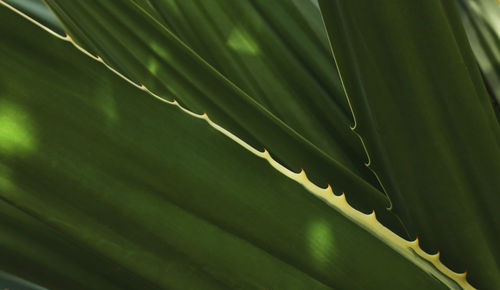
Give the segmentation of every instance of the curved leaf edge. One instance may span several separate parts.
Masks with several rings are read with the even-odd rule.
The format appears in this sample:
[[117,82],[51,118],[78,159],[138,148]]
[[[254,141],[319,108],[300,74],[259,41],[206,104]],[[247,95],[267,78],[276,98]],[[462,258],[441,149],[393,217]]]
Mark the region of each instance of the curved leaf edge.
[[[418,237],[412,241],[404,239],[379,222],[376,217],[375,211],[369,214],[365,214],[355,209],[347,202],[345,192],[337,196],[329,185],[325,188],[318,186],[309,180],[303,169],[297,173],[290,170],[274,159],[266,149],[259,151],[235,135],[211,120],[206,113],[200,114],[195,113],[181,106],[176,99],[169,101],[151,91],[141,83],[137,84],[109,65],[100,56],[95,56],[80,46],[67,34],[63,36],[55,32],[24,13],[5,2],[0,0],[0,4],[11,10],[57,38],[71,44],[80,51],[92,59],[101,63],[114,73],[130,84],[147,93],[156,99],[164,103],[176,106],[185,113],[195,118],[204,120],[212,127],[258,157],[267,160],[270,165],[282,174],[300,184],[312,194],[382,241],[394,250],[412,262],[424,271],[439,280],[450,288],[475,289],[466,279],[467,272],[461,273],[455,272],[443,264],[439,259],[440,253],[430,254],[420,248]],[[379,181],[377,174],[370,167],[370,157],[361,135],[356,130],[356,118],[351,106],[349,98],[346,93],[355,124],[350,128],[360,139],[368,159],[366,165],[376,176]],[[392,204],[388,209],[392,208]]]

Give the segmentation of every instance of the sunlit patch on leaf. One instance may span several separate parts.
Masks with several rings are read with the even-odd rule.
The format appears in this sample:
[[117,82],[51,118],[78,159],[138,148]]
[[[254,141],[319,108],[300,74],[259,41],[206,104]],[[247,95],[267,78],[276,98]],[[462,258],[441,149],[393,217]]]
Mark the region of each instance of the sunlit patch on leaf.
[[97,99],[96,97],[96,104],[101,112],[103,113],[109,123],[115,123],[119,118],[116,106],[116,102],[114,98],[113,99],[113,94],[112,90],[107,90],[107,92],[103,92]]
[[329,259],[330,254],[333,249],[334,243],[333,235],[331,229],[327,225],[327,224],[320,221],[316,221],[311,224],[308,230],[308,233],[310,241],[309,248],[311,255],[314,259],[316,261],[321,264],[326,263]]
[[249,34],[239,28],[235,27],[229,36],[227,41],[227,45],[237,52],[254,55],[259,53],[259,48],[256,42],[251,38]]
[[158,70],[158,63],[156,59],[152,58],[151,58],[148,63],[148,70],[153,73],[152,74],[156,75],[156,74]]
[[[158,54],[158,56],[163,57],[161,58],[169,59],[170,57],[168,53],[162,47],[162,46],[154,42],[150,42],[149,44],[154,52]],[[155,57],[154,57],[149,60],[150,63],[154,61],[155,62],[157,62],[159,60]]]
[[33,133],[33,127],[29,115],[20,107],[10,102],[0,101],[0,153],[5,154],[13,154],[30,152],[34,150],[36,146],[36,142]]

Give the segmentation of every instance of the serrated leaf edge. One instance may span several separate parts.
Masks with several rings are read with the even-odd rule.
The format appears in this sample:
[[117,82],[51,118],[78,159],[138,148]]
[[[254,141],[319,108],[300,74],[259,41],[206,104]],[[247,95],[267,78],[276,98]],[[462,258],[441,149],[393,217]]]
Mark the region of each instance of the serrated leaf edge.
[[[266,160],[271,166],[284,175],[300,184],[311,193],[335,209],[340,213],[366,230],[426,272],[432,275],[452,289],[459,287],[463,289],[475,289],[466,279],[467,272],[461,273],[455,272],[444,265],[439,258],[439,251],[435,254],[429,254],[420,248],[418,238],[413,241],[408,241],[394,233],[379,222],[376,217],[375,211],[369,214],[365,214],[350,206],[346,199],[345,194],[335,195],[330,184],[325,188],[320,187],[310,181],[303,169],[297,173],[290,170],[272,158],[268,150],[259,151],[235,135],[211,120],[206,113],[201,114],[197,114],[183,107],[174,99],[171,101],[167,100],[152,92],[145,86],[141,83],[137,84],[106,63],[101,57],[93,55],[73,41],[71,37],[67,34],[63,36],[55,32],[19,10],[5,2],[0,0],[0,4],[11,10],[26,19],[60,40],[71,43],[77,49],[92,59],[101,63],[111,71],[123,79],[130,84],[141,90],[146,92],[153,97],[161,102],[176,106],[184,112],[193,117],[204,120],[213,128],[229,138],[258,157]],[[354,130],[356,126],[356,120],[355,125],[351,128],[358,136],[361,140],[368,158],[368,168],[370,164],[370,158],[364,144],[362,137]],[[352,112],[355,121],[354,112]]]
[[[476,289],[466,280],[467,272],[459,273],[454,271],[445,266],[440,260],[440,251],[438,250],[436,254],[429,254],[420,248],[418,236],[414,241],[410,241],[400,238],[410,245],[408,248],[414,251],[417,255],[431,263],[438,270],[452,279],[463,289]],[[377,173],[371,166],[372,160],[363,138],[360,133],[356,130],[358,123],[349,95],[346,90],[344,82],[340,72],[333,48],[331,44],[332,42],[329,35],[327,35],[330,45],[330,50],[335,61],[334,62],[339,73],[339,77],[352,115],[354,124],[349,127],[352,132],[356,134],[360,141],[367,158],[365,165],[375,176],[387,198],[389,201],[390,205],[386,210],[392,210],[393,204],[389,195],[385,187]],[[323,18],[322,20],[325,31],[327,31],[326,25]],[[377,221],[380,225],[386,229],[384,226]],[[444,283],[451,288],[455,288],[449,285]]]

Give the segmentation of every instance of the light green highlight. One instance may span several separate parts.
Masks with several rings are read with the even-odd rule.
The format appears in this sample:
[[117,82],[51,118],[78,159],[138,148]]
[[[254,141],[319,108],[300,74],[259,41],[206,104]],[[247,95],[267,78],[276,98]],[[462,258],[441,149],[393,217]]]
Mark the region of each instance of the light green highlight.
[[333,235],[331,230],[326,223],[320,221],[316,221],[310,225],[308,230],[308,234],[310,242],[309,247],[310,253],[314,260],[322,264],[327,262],[332,259],[330,254],[333,249],[334,244],[334,240]]
[[0,101],[0,153],[10,154],[31,152],[35,149],[36,145],[35,139],[33,133],[33,127],[29,115],[20,107],[10,102]]
[[229,36],[227,41],[227,45],[234,50],[241,53],[250,54],[254,55],[259,53],[259,48],[256,42],[252,39],[250,35],[243,30],[237,27],[235,27],[231,32]]

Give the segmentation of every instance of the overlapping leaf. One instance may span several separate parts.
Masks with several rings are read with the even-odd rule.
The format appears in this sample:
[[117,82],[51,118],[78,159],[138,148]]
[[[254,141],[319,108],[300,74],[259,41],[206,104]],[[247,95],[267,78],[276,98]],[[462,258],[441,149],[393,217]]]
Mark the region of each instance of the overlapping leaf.
[[[56,39],[5,8],[0,6],[1,59],[0,112],[0,161],[2,165],[0,191],[1,198],[26,212],[78,247],[74,248],[47,238],[45,226],[34,229],[30,218],[25,224],[31,245],[41,245],[39,257],[59,251],[67,257],[77,257],[91,251],[112,264],[78,263],[80,268],[97,275],[103,271],[127,271],[127,276],[148,282],[144,288],[271,288],[302,289],[382,287],[386,289],[441,289],[442,284],[363,229],[333,209],[244,148],[203,121],[173,106],[160,102],[129,84],[64,41]],[[61,267],[50,258],[38,260],[62,276],[75,277],[74,261],[59,260]],[[26,272],[20,256],[9,255],[1,264],[2,269],[24,277]],[[34,279],[42,285],[57,288],[59,281],[34,275]],[[110,274],[107,282],[123,286],[123,274]],[[7,245],[9,253],[27,249],[23,243],[12,243]],[[9,237],[19,235],[22,231],[4,231]],[[95,280],[89,288],[99,288],[104,285]],[[393,268],[380,267],[380,263],[389,263]]]
[[370,157],[370,167],[377,173],[393,202],[394,210],[398,212],[413,236],[418,235],[425,249],[431,252],[441,251],[443,261],[458,271],[468,270],[472,283],[481,288],[500,288],[500,215],[500,145],[500,130],[496,119],[453,1],[319,1],[335,56],[356,120],[355,129],[363,139]]
[[35,17],[37,21],[41,23],[45,26],[56,32],[63,34],[64,30],[59,22],[57,18],[44,3],[43,0],[7,0],[7,3],[11,4],[20,9]]
[[493,104],[497,114],[497,118],[500,120],[500,33],[499,25],[500,21],[500,5],[494,1],[476,0],[459,0],[457,1],[467,35],[469,39],[478,63],[485,78],[487,83],[487,87],[493,100]]
[[[325,187],[330,183],[336,193],[346,192],[351,203],[357,208],[367,213],[375,209],[384,223],[389,224],[398,232],[403,233],[398,221],[393,215],[384,209],[389,206],[387,198],[377,188],[376,182],[370,172],[362,168],[363,160],[355,160],[334,148],[362,153],[359,142],[353,143],[355,136],[349,134],[345,116],[333,112],[334,118],[340,118],[336,128],[344,127],[344,133],[337,138],[334,134],[324,137],[327,143],[336,142],[343,145],[329,147],[313,143],[274,115],[216,70],[182,41],[150,13],[153,8],[144,8],[133,1],[113,2],[89,1],[84,4],[73,1],[47,1],[66,27],[70,36],[136,82],[142,83],[153,92],[170,99],[176,98],[179,102],[197,113],[207,112],[212,119],[256,148],[266,147],[272,155],[293,171],[298,172],[303,168],[311,180]],[[301,91],[294,92],[290,84],[290,77],[285,81],[280,81],[275,88],[288,84],[287,92],[293,92],[297,99],[305,90],[303,84]],[[277,74],[269,66],[260,70],[268,74]],[[276,97],[281,102],[286,96],[273,95],[269,89],[268,98]],[[305,67],[298,66],[299,75],[307,76]],[[275,60],[273,68],[291,57]],[[331,95],[324,92],[318,100],[326,100]],[[308,135],[312,136],[317,128],[308,127]],[[322,91],[316,81],[311,89]],[[345,159],[354,162],[354,167],[344,164]],[[332,99],[326,109],[334,105]],[[311,111],[309,106],[300,109]],[[351,145],[360,149],[352,151]],[[291,74],[296,74],[294,70],[287,70]],[[265,59],[270,59],[272,55],[267,55]]]
[[149,7],[148,12],[215,68],[270,111],[313,143],[347,166],[363,173],[366,169],[361,167],[365,158],[359,143],[354,134],[348,130],[349,121],[351,117],[345,96],[332,63],[327,40],[321,21],[319,10],[310,1],[239,1],[221,0],[212,2],[167,0],[150,2],[137,1],[137,5],[145,9]]

